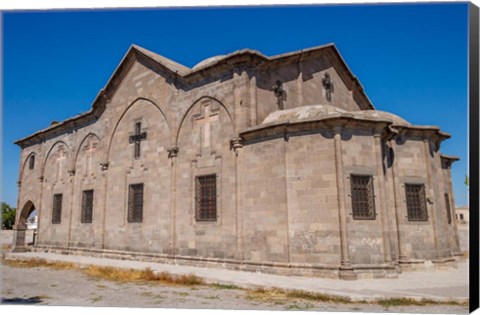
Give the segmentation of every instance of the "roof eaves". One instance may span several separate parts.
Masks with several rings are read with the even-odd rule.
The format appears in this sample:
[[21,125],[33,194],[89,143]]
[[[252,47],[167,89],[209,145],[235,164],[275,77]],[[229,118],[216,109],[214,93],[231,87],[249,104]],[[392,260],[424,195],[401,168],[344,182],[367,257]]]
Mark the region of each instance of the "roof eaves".
[[453,156],[442,154],[441,153],[440,157],[446,159],[454,161],[456,161],[460,160],[460,157],[456,156]]

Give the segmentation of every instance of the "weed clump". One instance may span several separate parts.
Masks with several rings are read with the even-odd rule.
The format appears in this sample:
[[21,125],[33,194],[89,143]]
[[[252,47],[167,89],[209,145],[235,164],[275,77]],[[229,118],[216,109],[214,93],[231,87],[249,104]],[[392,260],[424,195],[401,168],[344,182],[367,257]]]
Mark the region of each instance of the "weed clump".
[[293,290],[271,289],[259,288],[252,290],[248,290],[247,298],[255,300],[260,300],[267,301],[275,303],[282,302],[287,302],[293,300],[305,300],[318,302],[339,303],[345,304],[352,303],[350,299],[342,297],[333,296],[325,294],[309,292],[310,291]]
[[350,299],[343,297],[333,296],[325,294],[309,292],[307,291],[294,290],[292,291],[288,291],[286,292],[286,296],[290,298],[296,298],[313,301],[328,302],[335,303],[339,303],[346,304],[351,302]]
[[170,274],[166,272],[156,273],[149,268],[143,270],[125,269],[109,267],[94,266],[90,266],[85,269],[86,273],[91,276],[104,279],[122,282],[159,282],[164,284],[192,286],[205,284],[202,279],[193,274],[177,276]]
[[235,285],[230,284],[226,284],[214,283],[210,285],[212,287],[218,289],[232,290],[236,290],[241,289],[241,288]]
[[444,301],[440,302],[428,299],[422,299],[418,300],[410,298],[391,298],[387,299],[378,300],[377,303],[378,304],[386,308],[390,307],[405,306],[415,306],[438,305],[442,305],[440,304],[447,305],[463,305],[467,303],[462,303],[455,301]]
[[206,283],[201,278],[193,274],[183,275],[178,276],[170,274],[166,272],[156,273],[149,268],[141,270],[127,269],[105,266],[96,266],[92,265],[82,268],[77,264],[65,262],[50,262],[44,259],[32,258],[34,259],[16,260],[3,260],[2,263],[9,266],[23,268],[46,267],[60,270],[75,269],[81,271],[89,276],[97,278],[120,282],[158,282],[163,284],[188,286],[203,285]]
[[50,262],[44,259],[34,258],[33,259],[19,260],[8,260],[6,259],[2,260],[2,263],[9,266],[23,268],[46,267],[56,269],[75,269],[79,267],[76,264],[67,262]]

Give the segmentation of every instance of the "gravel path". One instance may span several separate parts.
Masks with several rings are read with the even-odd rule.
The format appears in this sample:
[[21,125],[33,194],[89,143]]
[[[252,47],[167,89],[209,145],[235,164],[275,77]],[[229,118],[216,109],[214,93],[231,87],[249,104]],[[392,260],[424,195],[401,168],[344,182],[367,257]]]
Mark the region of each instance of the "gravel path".
[[327,303],[297,299],[263,301],[249,298],[249,291],[238,289],[229,289],[224,287],[200,286],[189,287],[183,286],[166,286],[158,284],[144,283],[120,283],[92,278],[77,270],[57,270],[43,267],[23,268],[2,265],[2,304],[20,304],[82,306],[144,307],[157,308],[235,309],[276,310],[291,310],[365,312],[397,312],[420,313],[468,313],[468,308],[464,306],[441,305],[419,306],[385,307],[375,304],[343,304]]

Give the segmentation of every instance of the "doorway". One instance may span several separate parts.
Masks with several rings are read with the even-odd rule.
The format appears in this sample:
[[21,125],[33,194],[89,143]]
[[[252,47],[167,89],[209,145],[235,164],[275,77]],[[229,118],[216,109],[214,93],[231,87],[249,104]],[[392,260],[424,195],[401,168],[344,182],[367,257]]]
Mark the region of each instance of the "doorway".
[[37,237],[38,219],[38,212],[33,202],[29,201],[24,205],[17,219],[16,224],[14,228],[15,231],[14,236],[14,244],[13,251],[18,252],[25,251],[36,244]]

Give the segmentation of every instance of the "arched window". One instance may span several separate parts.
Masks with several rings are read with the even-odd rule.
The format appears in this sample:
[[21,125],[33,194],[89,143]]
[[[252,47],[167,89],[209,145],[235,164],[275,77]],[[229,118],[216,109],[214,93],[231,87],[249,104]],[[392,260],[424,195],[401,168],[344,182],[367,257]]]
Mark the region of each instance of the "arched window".
[[31,155],[29,159],[29,168],[30,170],[34,169],[35,159],[35,155]]

